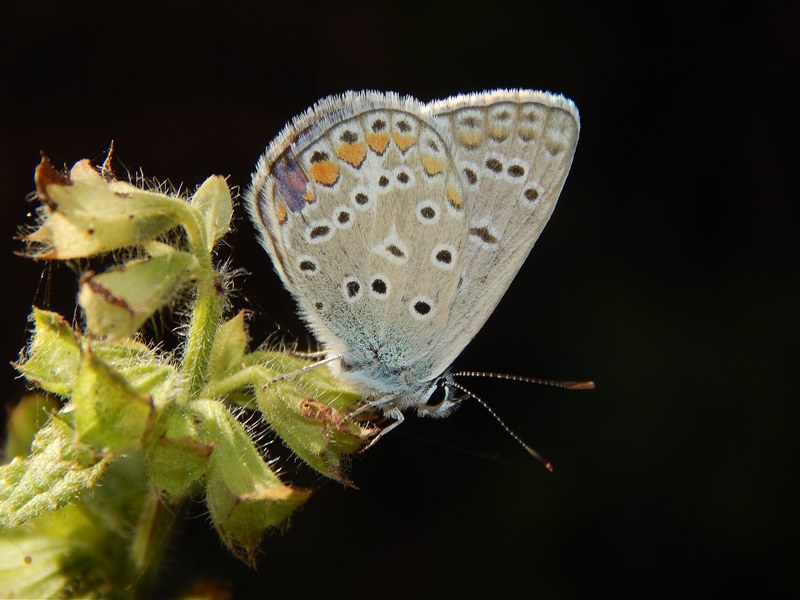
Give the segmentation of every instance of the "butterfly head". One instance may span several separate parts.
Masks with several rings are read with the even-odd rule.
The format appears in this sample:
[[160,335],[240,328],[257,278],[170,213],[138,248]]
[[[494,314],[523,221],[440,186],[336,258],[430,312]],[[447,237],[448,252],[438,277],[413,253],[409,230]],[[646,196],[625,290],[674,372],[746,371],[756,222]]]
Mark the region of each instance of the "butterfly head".
[[408,409],[416,409],[419,416],[443,417],[450,415],[465,396],[455,387],[452,374],[448,371],[429,380],[423,380],[410,366],[389,370],[384,360],[379,360],[383,355],[377,353],[369,359],[353,360],[355,352],[347,352],[345,356],[331,362],[329,366],[335,375],[348,383],[361,392],[371,405],[396,418],[398,413]]
[[454,395],[454,388],[450,386],[451,380],[451,375],[447,374],[436,378],[430,386],[424,390],[420,398],[421,402],[416,405],[417,412],[421,416],[444,417],[452,413],[459,405],[464,395]]

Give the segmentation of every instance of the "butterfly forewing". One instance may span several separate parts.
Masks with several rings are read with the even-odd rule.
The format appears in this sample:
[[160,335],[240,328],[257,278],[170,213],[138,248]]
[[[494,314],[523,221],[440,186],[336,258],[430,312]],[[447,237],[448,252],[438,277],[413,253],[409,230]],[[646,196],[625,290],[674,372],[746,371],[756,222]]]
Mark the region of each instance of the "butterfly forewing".
[[469,217],[463,186],[449,151],[452,143],[422,118],[422,105],[413,106],[388,99],[384,104],[351,100],[338,109],[326,128],[314,122],[314,136],[305,130],[287,138],[283,148],[274,149],[274,156],[264,168],[269,175],[256,182],[251,192],[252,212],[265,224],[268,249],[318,339],[331,351],[345,353],[351,370],[367,369],[368,364],[413,381],[429,374],[438,357],[431,353],[446,326],[455,296]]

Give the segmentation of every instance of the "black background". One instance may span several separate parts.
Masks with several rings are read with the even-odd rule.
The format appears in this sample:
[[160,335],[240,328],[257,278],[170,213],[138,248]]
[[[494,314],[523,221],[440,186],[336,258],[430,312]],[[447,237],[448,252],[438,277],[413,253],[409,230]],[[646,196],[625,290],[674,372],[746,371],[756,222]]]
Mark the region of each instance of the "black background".
[[[217,172],[243,188],[261,151],[287,120],[323,96],[348,89],[391,89],[427,100],[499,86],[557,90],[576,101],[584,126],[573,167],[555,214],[517,279],[480,334],[456,361],[456,367],[560,378],[593,378],[596,392],[568,392],[499,381],[468,381],[521,435],[555,463],[550,475],[520,449],[480,407],[469,404],[445,421],[411,419],[352,465],[359,491],[311,478],[320,490],[283,533],[266,539],[258,571],[251,571],[222,549],[200,507],[174,535],[163,576],[164,595],[178,592],[197,576],[227,583],[239,597],[462,598],[582,598],[602,595],[660,597],[779,597],[800,594],[798,537],[798,303],[796,154],[797,10],[781,4],[731,7],[692,2],[576,5],[572,3],[372,3],[320,7],[301,3],[105,4],[38,2],[30,8],[5,8],[1,44],[0,183],[4,293],[1,361],[12,361],[25,340],[26,317],[35,299],[70,313],[76,285],[70,269],[55,269],[52,294],[36,293],[43,266],[13,255],[22,247],[12,236],[31,208],[25,200],[41,150],[62,166],[87,156],[100,162],[111,139],[126,167],[191,187]],[[258,342],[277,328],[304,341],[305,331],[239,207],[236,233],[229,238],[233,264],[247,269],[235,301],[256,311],[250,330]],[[6,401],[12,405],[24,389],[9,365],[2,368]],[[290,460],[285,468],[308,480]]]

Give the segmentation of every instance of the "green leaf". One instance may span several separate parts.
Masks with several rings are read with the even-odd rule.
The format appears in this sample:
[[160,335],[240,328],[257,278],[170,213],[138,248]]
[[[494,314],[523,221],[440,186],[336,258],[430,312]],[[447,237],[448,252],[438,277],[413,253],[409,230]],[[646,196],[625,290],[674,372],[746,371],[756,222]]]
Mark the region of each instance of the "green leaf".
[[92,350],[95,355],[121,375],[131,387],[141,394],[151,395],[155,407],[162,406],[175,399],[176,392],[180,393],[181,388],[177,383],[179,378],[176,368],[170,361],[169,355],[163,355],[143,344],[131,339],[123,339],[112,343],[105,342],[92,344]]
[[73,392],[72,402],[76,432],[81,441],[114,452],[122,452],[140,446],[144,435],[151,425],[153,407],[151,397],[134,389],[126,379],[96,356],[93,352],[87,350],[84,354]]
[[53,420],[39,431],[34,440],[31,454],[25,458],[16,458],[0,469],[0,527],[16,527],[44,512],[55,510],[73,500],[84,490],[94,485],[108,466],[110,459],[102,459],[88,448],[73,444],[72,431],[64,422]]
[[209,456],[214,448],[214,442],[204,443],[200,442],[195,417],[183,406],[173,403],[162,412],[155,427],[154,443],[147,453],[149,471],[156,489],[160,492],[165,493],[174,500],[184,497],[195,491],[199,491],[198,486],[205,473]]
[[209,380],[212,380],[233,369],[241,369],[244,355],[247,348],[248,338],[245,327],[244,311],[240,311],[236,316],[219,327],[215,337],[209,361]]
[[211,176],[203,183],[192,198],[191,203],[202,215],[208,243],[208,250],[211,251],[217,241],[230,231],[230,222],[233,211],[233,205],[230,191],[224,177],[218,176]]
[[70,586],[71,578],[62,565],[66,556],[74,557],[76,552],[84,549],[87,542],[91,542],[91,538],[74,533],[92,533],[87,526],[84,511],[79,507],[69,506],[55,512],[44,515],[27,526],[9,530],[0,530],[0,598],[51,598],[66,597],[65,593]]
[[57,313],[34,308],[33,315],[34,328],[32,340],[25,354],[15,366],[30,382],[49,392],[62,396],[70,396],[81,360],[80,353],[80,344],[71,326]]
[[131,336],[158,310],[171,302],[182,288],[196,273],[197,261],[190,253],[174,251],[142,260],[133,261],[100,274],[90,273],[81,278],[81,287],[78,300],[85,312],[88,329],[92,335],[114,339]]
[[128,456],[110,466],[103,475],[102,484],[86,491],[72,503],[52,512],[47,512],[15,529],[0,529],[0,598],[135,598],[134,586],[142,577],[142,569],[136,559],[132,536],[142,528],[151,536],[147,523],[140,523],[145,501],[150,495],[140,456]]
[[201,421],[204,432],[204,440],[216,444],[210,457],[206,477],[206,497],[212,520],[222,539],[232,550],[252,562],[257,547],[265,531],[280,524],[300,505],[308,498],[310,492],[285,486],[262,458],[242,425],[229,413],[221,403],[215,401],[199,400],[191,404],[192,409]]
[[37,193],[45,205],[42,225],[26,238],[28,242],[40,246],[31,256],[38,259],[65,259],[86,257],[147,242],[186,220],[188,210],[193,210],[185,201],[161,194],[145,191],[123,182],[107,181],[94,171],[88,161],[77,163],[68,176],[58,173],[44,157],[36,171]]
[[31,446],[36,434],[50,419],[50,414],[56,411],[60,406],[53,396],[34,392],[24,395],[18,405],[14,407],[9,416],[8,429],[4,456],[8,458],[29,456]]

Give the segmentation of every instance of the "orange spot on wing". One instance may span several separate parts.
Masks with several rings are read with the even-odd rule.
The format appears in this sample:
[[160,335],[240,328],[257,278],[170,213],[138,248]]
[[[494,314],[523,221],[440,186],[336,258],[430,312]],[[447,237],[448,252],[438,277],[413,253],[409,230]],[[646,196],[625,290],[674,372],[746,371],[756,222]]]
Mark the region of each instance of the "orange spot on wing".
[[366,156],[366,145],[362,143],[344,143],[337,149],[337,156],[351,165],[355,167],[360,167]]
[[428,175],[435,175],[442,172],[444,168],[442,162],[438,159],[432,156],[422,155],[421,159],[423,167],[425,171]]
[[448,186],[446,192],[447,198],[449,203],[457,210],[461,210],[463,206],[463,199],[460,193],[452,186]]
[[315,192],[310,189],[305,192],[305,193],[303,197],[306,201],[307,203],[311,204],[315,202],[316,200]]
[[505,126],[498,125],[494,125],[489,128],[489,135],[493,140],[500,141],[504,141],[508,136],[510,132],[510,128]]
[[410,146],[414,144],[416,140],[416,136],[404,134],[394,130],[392,133],[394,139],[396,143],[402,152],[405,152]]
[[539,135],[540,131],[533,127],[521,126],[518,129],[518,134],[521,139],[526,142],[536,139]]
[[330,186],[336,183],[339,177],[339,166],[334,162],[329,160],[312,164],[310,169],[312,177],[315,181],[323,185]]
[[479,145],[482,141],[482,133],[478,131],[463,131],[458,134],[458,138],[459,142],[466,146],[471,148]]
[[389,133],[371,133],[366,136],[367,143],[372,150],[378,154],[383,154],[389,142]]
[[286,206],[284,202],[278,202],[276,207],[277,213],[277,217],[279,225],[283,225],[287,220],[287,210]]

